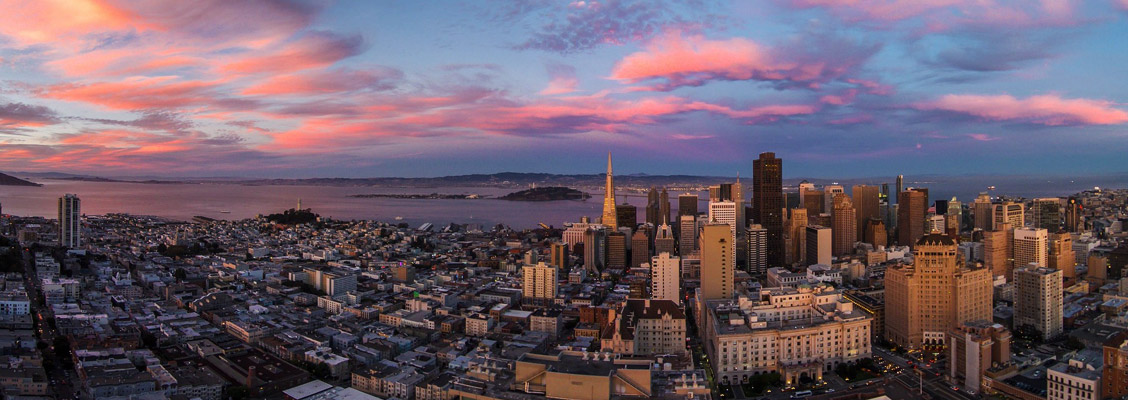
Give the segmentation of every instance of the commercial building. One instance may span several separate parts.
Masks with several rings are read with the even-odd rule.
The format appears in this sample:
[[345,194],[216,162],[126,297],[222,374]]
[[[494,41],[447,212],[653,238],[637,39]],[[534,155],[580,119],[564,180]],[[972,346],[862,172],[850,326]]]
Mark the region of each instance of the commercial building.
[[951,329],[948,333],[947,341],[949,356],[948,375],[954,382],[961,383],[964,389],[976,393],[980,390],[984,373],[993,366],[1009,362],[1011,358],[1010,349],[1012,333],[1000,324],[984,320],[965,322]]
[[897,224],[898,244],[904,246],[913,246],[917,240],[926,234],[924,226],[927,208],[927,192],[920,189],[909,189],[899,193],[897,209]]
[[734,248],[731,243],[731,230],[728,224],[710,223],[703,227],[701,237],[701,297],[707,300],[732,298],[734,285]]
[[818,225],[809,225],[805,227],[805,256],[803,264],[805,265],[824,264],[829,265],[832,261],[832,229],[830,228]]
[[1064,361],[1054,365],[1047,370],[1047,400],[1097,400],[1102,399],[1101,385],[1103,361],[1101,351],[1086,349],[1081,351]]
[[669,300],[647,299],[628,299],[619,310],[614,320],[601,335],[601,350],[624,355],[644,355],[687,354],[686,341],[686,317],[678,302]]
[[747,247],[746,245],[748,272],[754,276],[763,276],[767,270],[767,230],[763,228],[761,224],[753,224],[747,230],[745,234],[747,239]]
[[943,344],[947,331],[965,322],[992,319],[992,277],[989,271],[983,268],[970,268],[960,263],[956,241],[947,236],[939,234],[930,234],[916,241],[912,265],[901,265],[888,268],[885,274],[886,328],[886,338],[901,347],[918,348],[925,344]]
[[1063,274],[1061,270],[1052,269],[1032,264],[1025,267],[1015,269],[1014,274],[1015,289],[1014,302],[1014,320],[1013,325],[1015,329],[1030,328],[1039,333],[1043,339],[1054,338],[1062,333],[1063,314]]
[[844,194],[838,194],[833,198],[832,215],[832,234],[833,238],[832,253],[835,256],[842,256],[853,252],[854,245],[857,240],[857,222],[856,211],[850,197]]
[[680,288],[681,276],[680,268],[681,264],[681,257],[671,256],[668,252],[663,252],[656,256],[652,257],[650,264],[651,276],[651,298],[655,299],[670,300],[680,304],[681,300]]
[[769,266],[780,266],[783,261],[783,234],[782,215],[784,207],[782,189],[782,160],[778,158],[771,152],[760,153],[758,160],[753,160],[753,193],[752,200],[754,212],[754,222],[763,226],[767,231],[767,261]]
[[1013,232],[1013,266],[1017,268],[1026,266],[1031,263],[1044,267],[1048,266],[1047,258],[1048,256],[1048,234],[1045,229],[1033,228],[1016,228]]

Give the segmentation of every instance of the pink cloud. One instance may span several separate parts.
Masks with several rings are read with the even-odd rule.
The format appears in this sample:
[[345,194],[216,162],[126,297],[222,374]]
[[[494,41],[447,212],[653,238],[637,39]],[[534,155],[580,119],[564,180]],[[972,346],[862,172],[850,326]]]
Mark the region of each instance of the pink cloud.
[[395,69],[383,67],[372,67],[361,70],[341,69],[275,76],[242,90],[242,94],[249,95],[304,95],[338,93],[366,90],[385,90],[392,89],[403,77],[403,73]]
[[917,104],[915,108],[923,110],[940,110],[967,114],[989,120],[1004,121],[1008,120],[1023,121],[1046,125],[1108,125],[1128,122],[1128,112],[1113,107],[1113,103],[1101,100],[1081,99],[1064,99],[1056,95],[1041,95],[1020,99],[1007,95],[988,96],[984,95],[946,95],[936,100]]
[[547,68],[551,79],[547,87],[539,93],[543,95],[554,95],[571,93],[575,91],[578,84],[575,72],[575,68],[567,65],[559,64],[550,64]]
[[999,140],[999,138],[991,136],[986,134],[978,133],[973,133],[965,135],[973,140],[980,141],[992,141]]
[[[683,86],[698,86],[712,80],[755,80],[797,84],[801,86],[816,87],[821,83],[837,78],[848,72],[869,55],[870,49],[858,49],[857,54],[839,57],[828,49],[827,54],[812,54],[820,51],[802,52],[810,50],[785,50],[781,48],[772,48],[744,38],[733,38],[725,40],[709,40],[700,35],[683,36],[681,32],[671,31],[657,37],[648,43],[645,50],[627,55],[615,65],[609,78],[630,84],[651,81],[660,82],[654,85],[635,89],[652,90],[670,90]],[[855,49],[832,49],[841,52]]]
[[358,54],[363,48],[363,39],[358,36],[351,36],[345,37],[327,33],[312,33],[295,41],[283,44],[261,55],[257,54],[241,58],[222,67],[222,71],[246,74],[259,73],[278,73],[291,72],[327,66],[345,58]]
[[717,137],[714,135],[694,135],[679,134],[675,134],[670,137],[677,140],[698,140],[711,139]]
[[159,108],[163,109],[193,106],[211,106],[227,108],[246,108],[252,104],[249,100],[224,98],[218,91],[219,86],[212,82],[181,80],[177,77],[168,76],[164,77],[135,77],[113,82],[96,82],[84,84],[72,84],[68,83],[51,85],[39,90],[39,96],[53,99],[91,103],[112,109],[135,110]]

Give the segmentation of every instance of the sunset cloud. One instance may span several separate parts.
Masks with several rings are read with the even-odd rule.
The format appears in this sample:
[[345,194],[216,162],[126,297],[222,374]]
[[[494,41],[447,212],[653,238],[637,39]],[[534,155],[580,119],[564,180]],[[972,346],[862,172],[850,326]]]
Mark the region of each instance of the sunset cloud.
[[1128,112],[1114,107],[1111,102],[1101,100],[1081,99],[1064,99],[1056,95],[1042,95],[1019,99],[1009,95],[952,95],[943,96],[933,101],[918,103],[915,107],[922,110],[939,110],[966,114],[993,121],[1019,121],[1045,125],[1110,125],[1128,122]]

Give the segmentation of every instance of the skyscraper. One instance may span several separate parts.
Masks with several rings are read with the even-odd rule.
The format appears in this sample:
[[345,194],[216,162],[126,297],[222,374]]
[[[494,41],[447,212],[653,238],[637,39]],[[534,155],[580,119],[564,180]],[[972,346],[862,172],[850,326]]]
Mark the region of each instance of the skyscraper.
[[659,200],[659,212],[660,216],[659,223],[655,225],[670,224],[670,206],[669,195],[666,189],[664,188],[660,191]]
[[832,229],[818,225],[809,225],[805,227],[806,236],[805,241],[805,258],[804,265],[810,265],[819,264],[830,265],[832,261]]
[[998,230],[989,230],[983,232],[983,259],[985,268],[991,271],[993,276],[1006,276],[1008,281],[1010,281],[1012,268],[1008,256],[1008,248],[1013,244],[1008,241],[1008,232],[1009,224],[1006,224]]
[[615,231],[607,234],[606,239],[606,266],[610,269],[625,269],[627,262],[626,246],[627,244],[627,236],[622,232]]
[[[903,175],[898,175],[896,178],[896,193],[900,193],[905,190],[903,183],[904,178]],[[900,199],[898,197],[897,202],[900,203]]]
[[654,254],[658,254],[665,252],[672,254],[677,254],[677,249],[676,240],[671,226],[667,224],[659,225],[655,233],[654,246]]
[[865,229],[866,234],[864,241],[874,246],[875,248],[887,246],[888,234],[884,224],[880,218],[872,218],[867,221],[867,226]]
[[673,256],[668,253],[664,252],[652,257],[650,262],[651,270],[651,299],[663,299],[681,303],[680,290],[681,275],[680,270],[681,261],[679,257]]
[[648,193],[648,199],[645,211],[645,221],[655,227],[661,224],[660,210],[659,205],[659,194],[656,188],[651,187]]
[[684,215],[680,217],[679,237],[678,244],[679,254],[682,258],[686,258],[697,250],[697,217],[692,215]]
[[1033,200],[1032,205],[1033,221],[1034,227],[1045,229],[1051,232],[1057,232],[1061,225],[1061,201],[1057,198],[1039,198]]
[[1062,271],[1035,265],[1025,265],[1015,269],[1014,274],[1015,287],[1014,300],[1014,317],[1013,324],[1017,330],[1025,328],[1032,329],[1040,334],[1043,340],[1053,338],[1062,333],[1063,313],[1063,276]]
[[788,249],[789,255],[785,260],[788,265],[795,263],[802,263],[804,259],[805,249],[805,239],[806,231],[805,229],[808,224],[807,210],[804,208],[794,208],[790,210],[790,217],[788,220],[788,227],[787,231],[791,247]]
[[570,253],[568,249],[568,245],[565,243],[552,243],[550,246],[550,265],[551,265],[563,270],[568,270],[570,266]]
[[737,221],[738,215],[736,202],[730,201],[716,201],[710,200],[709,205],[709,223],[722,223],[730,226],[731,232],[731,237],[730,244],[734,246],[734,253],[735,255],[737,232]]
[[1081,223],[1081,216],[1082,206],[1075,197],[1070,197],[1066,202],[1064,213],[1064,227],[1067,232],[1077,232]]
[[774,153],[770,152],[760,153],[759,159],[753,161],[753,207],[756,214],[755,222],[763,226],[767,231],[767,260],[769,267],[779,266],[783,264],[782,250],[783,239],[782,224],[783,201],[782,194],[782,160],[775,157]]
[[1040,267],[1048,267],[1048,234],[1045,229],[1029,228],[1016,228],[1013,234],[1013,250],[1014,258],[1013,265],[1015,268],[1024,267],[1031,263],[1035,263]]
[[1007,201],[993,205],[993,223],[997,226],[998,224],[1007,223],[1016,228],[1020,228],[1025,226],[1024,217],[1024,209],[1021,203]]
[[1064,232],[1050,234],[1049,239],[1049,249],[1048,268],[1061,270],[1063,274],[1063,278],[1072,280],[1077,277],[1075,267],[1076,263],[1071,234]]
[[989,196],[987,193],[980,193],[973,203],[972,206],[972,215],[974,222],[973,228],[988,231],[994,228],[993,206]]
[[609,151],[608,156],[606,179],[605,194],[601,223],[608,226],[613,230],[617,229],[618,215],[616,209],[616,203],[613,179],[611,154]]
[[840,256],[852,253],[854,244],[857,240],[857,226],[856,211],[850,197],[845,194],[837,194],[834,200],[832,218],[832,231],[833,237],[832,254],[835,256]]
[[915,245],[918,239],[926,234],[924,226],[925,222],[925,215],[927,208],[927,194],[917,189],[910,189],[900,192],[898,200],[898,223],[897,227],[898,235],[898,245],[909,246]]
[[615,227],[620,228],[628,228],[632,230],[632,233],[637,227],[637,211],[636,207],[627,203],[623,203],[615,207],[616,219]]
[[704,226],[701,236],[701,298],[705,300],[724,299],[732,299],[734,287],[734,260],[733,247],[731,241],[731,229],[727,224],[711,223]]
[[650,258],[649,243],[649,233],[643,230],[639,230],[632,235],[631,240],[631,260],[630,267],[637,267],[644,263],[648,262]]
[[696,217],[699,213],[699,197],[695,194],[685,193],[678,196],[678,204],[679,202],[678,215],[679,219],[683,216],[692,216]]
[[865,229],[868,221],[872,218],[879,217],[879,195],[877,186],[861,185],[855,185],[852,189],[852,200],[856,213],[857,238],[862,238],[866,236]]
[[61,246],[69,248],[81,247],[81,202],[77,195],[73,194],[67,194],[58,199],[59,240]]
[[963,226],[963,213],[962,204],[954,195],[948,202],[948,210],[947,215],[954,216],[956,223],[955,229],[957,234],[962,230]]
[[767,232],[760,224],[753,224],[746,230],[747,244],[747,258],[748,272],[753,276],[762,276],[767,273],[766,244]]
[[947,331],[967,322],[992,319],[992,277],[985,268],[972,269],[960,264],[956,241],[946,235],[930,234],[920,238],[913,246],[913,264],[890,267],[886,272],[886,338],[899,346],[910,348],[917,348],[924,344],[944,344]]

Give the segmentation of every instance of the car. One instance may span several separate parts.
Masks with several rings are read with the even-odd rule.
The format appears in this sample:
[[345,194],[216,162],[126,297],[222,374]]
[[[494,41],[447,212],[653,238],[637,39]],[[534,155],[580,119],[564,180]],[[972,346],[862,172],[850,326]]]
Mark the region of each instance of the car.
[[828,388],[827,390],[826,388],[826,393],[831,393],[835,392],[835,389],[833,388]]
[[952,390],[957,391],[961,390],[960,389],[958,386],[952,386]]

